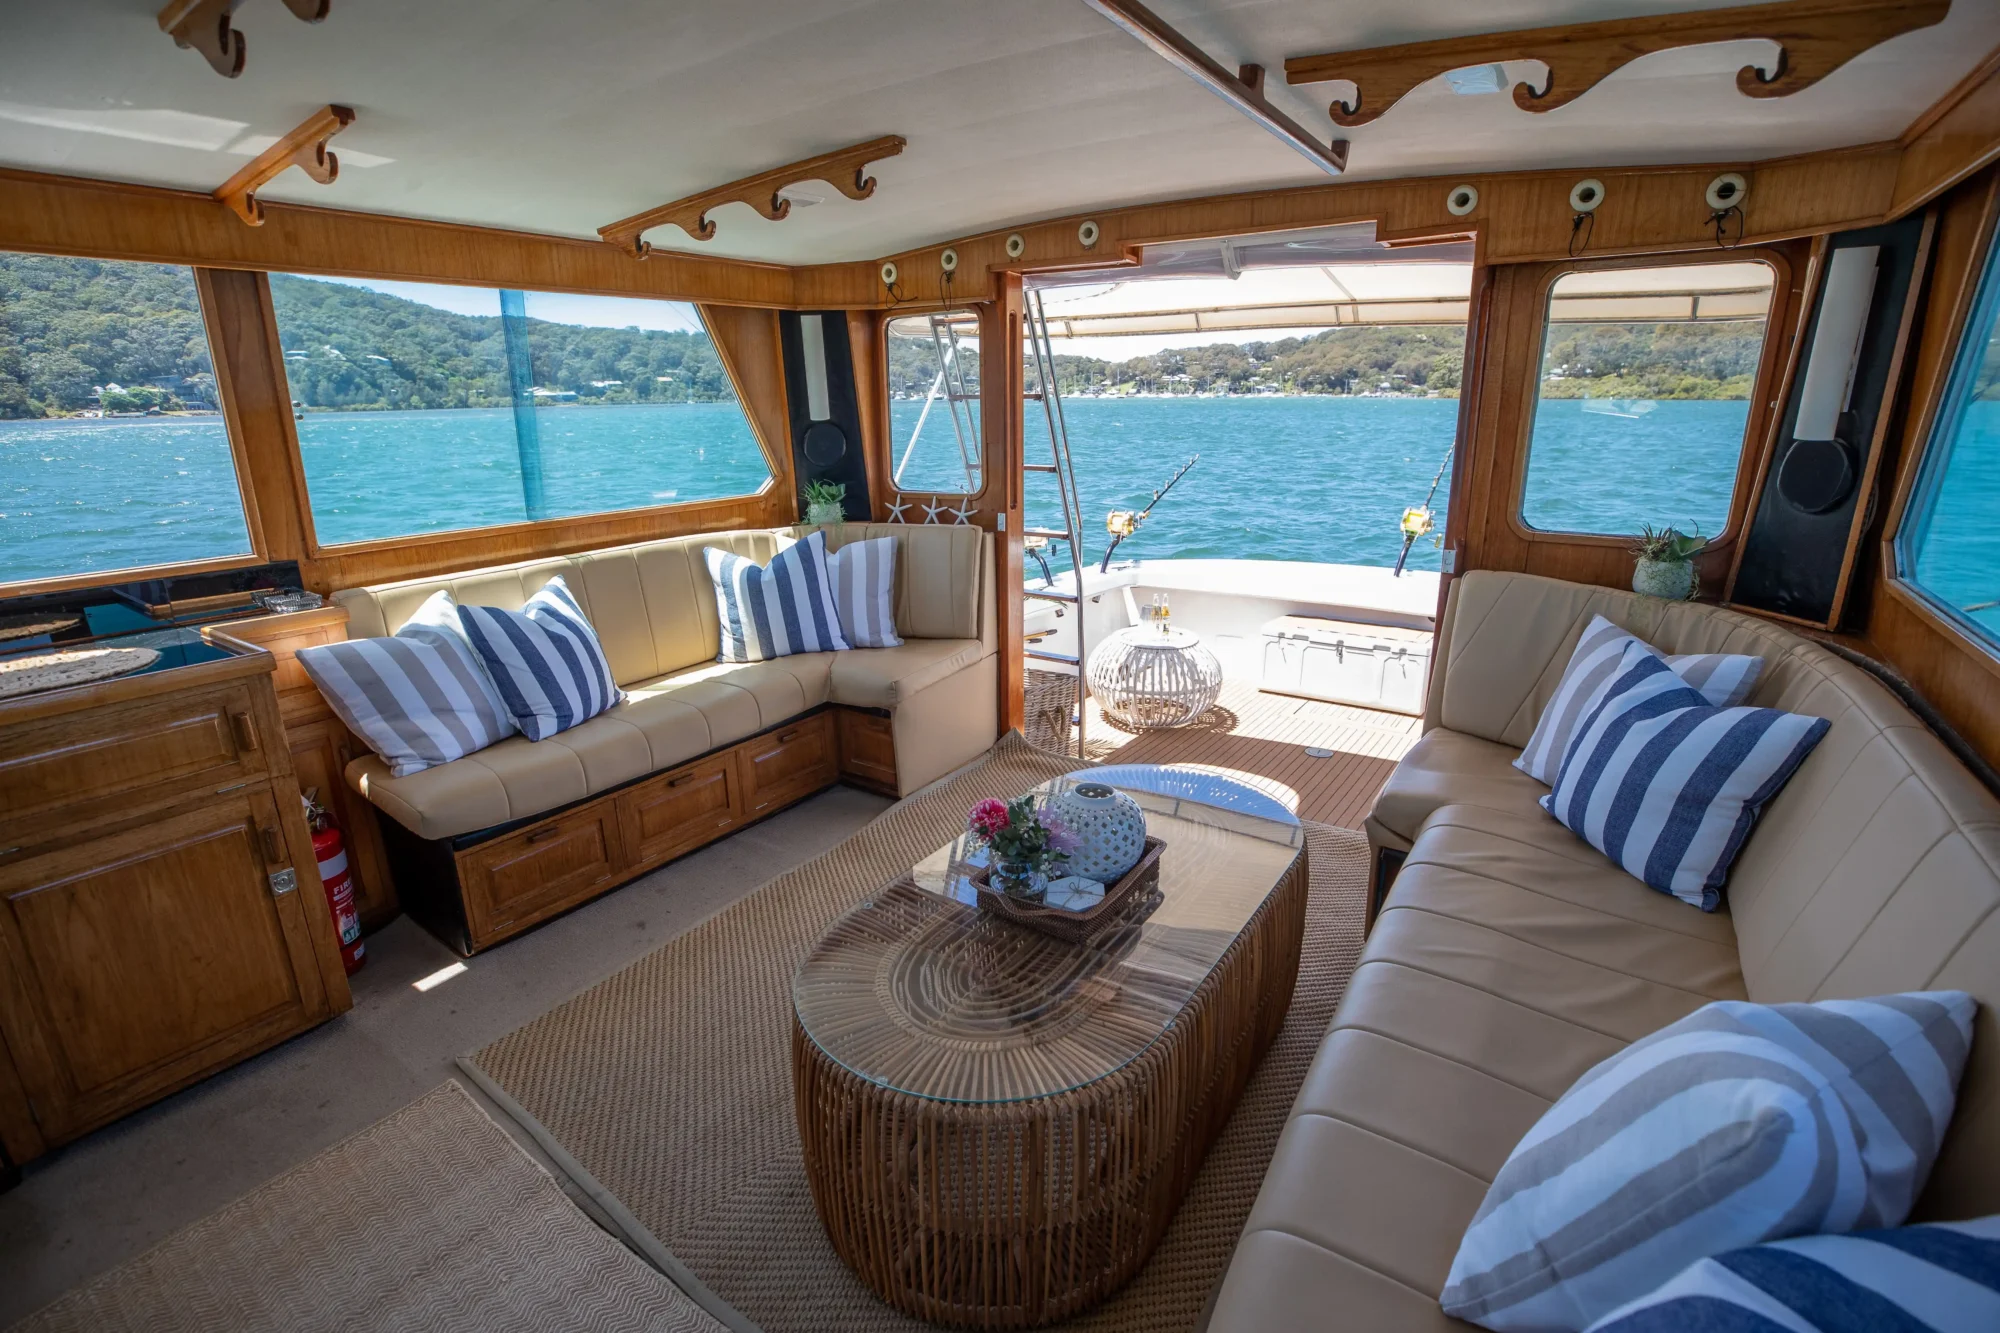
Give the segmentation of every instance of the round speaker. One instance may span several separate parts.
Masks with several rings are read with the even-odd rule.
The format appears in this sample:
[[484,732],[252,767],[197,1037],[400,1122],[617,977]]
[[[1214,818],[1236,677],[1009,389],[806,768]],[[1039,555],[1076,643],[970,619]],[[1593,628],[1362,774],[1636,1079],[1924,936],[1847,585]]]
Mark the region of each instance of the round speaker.
[[830,421],[813,423],[805,432],[802,444],[802,450],[807,461],[817,467],[830,467],[843,458],[847,450],[848,444],[845,434],[838,425]]
[[1857,478],[1853,447],[1844,441],[1794,439],[1779,462],[1777,485],[1779,496],[1796,509],[1808,514],[1824,514],[1836,508],[1852,494]]
[[1462,184],[1453,188],[1448,194],[1446,204],[1448,212],[1452,215],[1460,217],[1468,215],[1477,207],[1479,200],[1479,193],[1476,187],[1470,184]]
[[1569,204],[1576,213],[1588,213],[1593,211],[1602,203],[1605,196],[1605,189],[1601,181],[1596,178],[1585,178],[1574,185],[1569,195]]

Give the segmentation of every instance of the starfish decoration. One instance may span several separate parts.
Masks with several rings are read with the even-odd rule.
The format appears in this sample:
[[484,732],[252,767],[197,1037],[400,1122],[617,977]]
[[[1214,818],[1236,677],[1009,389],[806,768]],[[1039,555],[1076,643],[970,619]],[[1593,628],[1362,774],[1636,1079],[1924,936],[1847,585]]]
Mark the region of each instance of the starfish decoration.
[[958,507],[948,510],[956,516],[954,526],[963,525],[968,525],[971,514],[975,512],[968,499]]
[[941,513],[948,512],[948,507],[940,500],[934,500],[923,505],[925,524],[937,524]]
[[897,497],[887,507],[888,514],[887,523],[906,523],[905,514],[912,506],[910,502],[902,501],[898,492]]

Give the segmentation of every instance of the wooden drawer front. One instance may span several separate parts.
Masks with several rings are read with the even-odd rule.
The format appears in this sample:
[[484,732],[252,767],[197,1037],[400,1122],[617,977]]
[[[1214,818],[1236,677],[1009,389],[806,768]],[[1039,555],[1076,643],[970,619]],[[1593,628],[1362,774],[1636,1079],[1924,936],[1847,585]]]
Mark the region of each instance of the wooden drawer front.
[[265,789],[217,799],[206,807],[99,840],[17,862],[0,873],[0,1019],[41,1127],[52,1141],[63,1141],[310,1025],[329,1012],[303,911],[326,908],[298,887],[274,896],[269,875],[290,864],[271,794]]
[[896,758],[890,718],[843,708],[836,712],[841,778],[894,796],[898,789]]
[[617,799],[618,817],[631,869],[654,865],[712,840],[741,820],[745,808],[741,793],[741,782],[734,756],[725,752],[621,792]]
[[250,686],[240,684],[74,713],[0,735],[0,824],[11,827],[56,808],[124,797],[144,800],[185,790],[253,779],[267,771],[266,746],[257,729]]
[[458,861],[470,941],[476,949],[592,897],[618,880],[620,861],[615,811],[609,802],[599,802],[556,817],[534,828],[459,853]]
[[757,817],[836,781],[837,769],[832,718],[823,712],[744,743],[740,750],[746,779],[747,817]]

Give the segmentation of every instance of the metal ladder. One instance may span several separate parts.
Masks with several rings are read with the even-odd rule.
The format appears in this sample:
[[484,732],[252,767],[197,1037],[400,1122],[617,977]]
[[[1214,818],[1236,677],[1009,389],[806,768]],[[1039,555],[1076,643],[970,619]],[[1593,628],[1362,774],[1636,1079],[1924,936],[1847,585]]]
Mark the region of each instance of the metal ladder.
[[966,481],[965,494],[976,494],[980,489],[980,464],[974,461],[979,452],[971,442],[979,437],[979,395],[976,378],[968,385],[964,355],[958,339],[958,323],[965,315],[939,312],[928,317],[939,369],[893,475],[893,483],[900,489],[902,475],[914,452],[933,405],[941,398],[947,403]]
[[[1024,294],[1024,358],[1023,401],[1041,403],[1053,454],[1049,463],[1028,462],[1024,439],[1022,473],[1053,474],[1056,479],[1064,525],[1058,529],[1023,527],[1023,538],[1066,542],[1074,572],[1075,592],[1024,589],[1024,596],[1075,607],[1077,652],[1073,655],[1050,652],[1031,647],[1024,649],[1028,658],[1073,666],[1076,673],[1076,753],[1084,758],[1088,687],[1085,668],[1088,659],[1083,596],[1084,561],[1082,515],[1041,293],[1032,289]],[[1027,480],[1023,477],[1024,500]]]

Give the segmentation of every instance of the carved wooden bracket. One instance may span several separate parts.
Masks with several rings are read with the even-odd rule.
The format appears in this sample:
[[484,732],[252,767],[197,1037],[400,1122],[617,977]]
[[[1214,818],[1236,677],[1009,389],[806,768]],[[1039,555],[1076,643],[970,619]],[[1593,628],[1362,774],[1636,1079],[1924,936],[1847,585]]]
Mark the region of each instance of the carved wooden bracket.
[[642,232],[669,222],[682,228],[695,240],[712,240],[717,228],[707,213],[722,204],[745,202],[771,221],[781,220],[789,215],[792,204],[778,193],[788,186],[806,180],[825,180],[849,198],[859,200],[872,196],[877,181],[865,173],[868,162],[900,154],[906,145],[905,138],[893,134],[753,175],[658,207],[599,228],[600,237],[643,260],[653,247],[640,239]]
[[329,139],[355,120],[353,109],[330,104],[312,115],[241,169],[214,193],[214,198],[230,207],[249,226],[262,226],[265,212],[253,192],[294,164],[320,184],[330,184],[338,177],[338,157],[327,147]]
[[[231,79],[240,75],[245,64],[246,46],[243,34],[232,26],[231,17],[244,0],[169,0],[156,17],[159,27],[173,38],[179,47],[197,49],[219,74]],[[316,23],[327,17],[332,0],[283,0],[286,7],[298,18],[309,23]]]
[[1547,84],[1538,91],[1525,82],[1513,86],[1514,103],[1526,111],[1545,112],[1574,101],[1629,61],[1658,51],[1719,42],[1760,39],[1776,42],[1780,54],[1768,75],[1753,63],[1738,70],[1737,88],[1748,97],[1784,97],[1810,86],[1860,53],[1893,37],[1941,22],[1951,0],[1788,0],[1774,3],[1503,32],[1297,57],[1285,61],[1286,79],[1292,85],[1345,79],[1357,85],[1354,100],[1336,99],[1329,108],[1332,120],[1343,127],[1374,121],[1418,85],[1454,69],[1506,61],[1537,60],[1548,66]]

